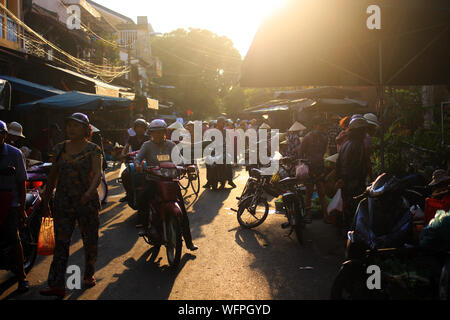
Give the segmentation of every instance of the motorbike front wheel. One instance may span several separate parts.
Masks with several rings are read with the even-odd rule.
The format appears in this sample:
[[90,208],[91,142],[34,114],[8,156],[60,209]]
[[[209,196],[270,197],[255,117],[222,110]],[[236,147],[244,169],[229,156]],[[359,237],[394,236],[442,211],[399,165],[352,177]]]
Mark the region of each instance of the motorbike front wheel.
[[178,218],[172,215],[168,215],[164,223],[166,228],[167,243],[165,244],[167,256],[168,261],[171,268],[176,269],[180,262],[182,250],[182,233],[181,224]]
[[359,261],[347,260],[342,266],[332,285],[331,292],[331,300],[358,300],[367,298],[367,293],[366,276],[363,264]]
[[269,204],[267,202],[264,198],[260,198],[255,201],[256,202],[252,207],[252,202],[253,198],[251,197],[242,202],[239,206],[237,213],[237,219],[239,223],[242,227],[249,228],[249,229],[254,228],[262,224],[266,219],[268,215],[269,208]]

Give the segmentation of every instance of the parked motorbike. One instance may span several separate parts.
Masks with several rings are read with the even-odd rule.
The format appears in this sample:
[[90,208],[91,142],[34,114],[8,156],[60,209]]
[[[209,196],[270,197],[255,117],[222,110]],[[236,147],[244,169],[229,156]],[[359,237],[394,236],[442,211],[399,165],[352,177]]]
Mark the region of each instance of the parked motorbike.
[[[24,256],[24,269],[27,274],[32,268],[35,262],[37,255],[37,245],[42,215],[40,209],[41,198],[39,193],[37,185],[28,185],[26,197],[26,203],[25,207],[27,215],[27,218],[25,222],[25,227],[19,230]],[[13,199],[12,192],[9,190],[0,190],[0,228],[6,220]],[[0,240],[0,269],[5,270],[11,270],[11,259],[13,247],[5,241],[2,237]],[[16,169],[12,167],[0,170],[0,176],[11,176],[15,175]]]
[[[178,180],[178,169],[172,162],[160,162],[159,166],[144,168],[144,172],[145,180],[155,184],[157,188],[157,193],[149,195],[149,201],[148,203],[149,209],[144,215],[144,224],[143,231],[139,234],[149,245],[153,246],[153,255],[156,257],[162,245],[166,247],[167,258],[170,266],[174,269],[179,265],[182,251],[182,211],[179,204],[181,192]],[[157,231],[156,235],[152,233],[152,229]]]
[[[231,209],[237,213],[237,219],[240,225],[246,228],[254,228],[260,225],[266,220],[269,210],[269,205],[266,196],[275,197],[282,195],[284,212],[288,222],[282,225],[283,229],[291,228],[289,235],[295,232],[299,243],[303,244],[303,229],[305,226],[304,219],[305,215],[304,196],[306,189],[299,181],[296,177],[287,177],[280,180],[285,174],[289,174],[290,168],[294,166],[289,165],[289,167],[281,166],[280,171],[276,174],[277,180],[272,176],[263,176],[261,170],[254,168],[250,170],[250,176],[240,197],[237,198],[238,202],[238,210]],[[290,163],[294,160],[290,158],[283,158],[283,163]]]
[[[374,181],[361,196],[356,197],[361,199],[354,218],[353,231],[348,232],[348,238],[346,252],[347,261],[343,263],[332,285],[331,294],[331,299],[385,299],[394,298],[398,296],[414,298],[419,298],[432,289],[431,298],[449,296],[450,256],[448,252],[438,252],[418,246],[413,227],[414,214],[417,207],[424,209],[425,198],[429,195],[430,190],[422,185],[414,185],[419,180],[412,176],[402,179],[398,179],[392,175],[383,174]],[[368,275],[367,268],[374,265],[379,266],[382,271],[382,290],[369,290],[367,283]]]

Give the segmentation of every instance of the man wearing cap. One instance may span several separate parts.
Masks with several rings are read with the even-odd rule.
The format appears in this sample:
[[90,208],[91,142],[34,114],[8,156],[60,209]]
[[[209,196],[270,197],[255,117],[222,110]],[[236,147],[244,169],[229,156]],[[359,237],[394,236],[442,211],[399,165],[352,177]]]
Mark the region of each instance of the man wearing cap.
[[344,217],[343,225],[344,231],[351,227],[351,223],[358,203],[353,197],[360,195],[365,190],[366,184],[366,179],[368,171],[367,164],[367,156],[364,144],[364,139],[366,135],[367,123],[363,117],[354,117],[349,124],[349,128],[348,139],[340,150],[336,165],[336,177],[337,179],[336,188],[342,188],[342,196],[344,204]]
[[5,169],[9,167],[14,167],[16,171],[14,176],[0,176],[0,189],[5,190],[10,190],[13,195],[13,201],[6,220],[0,230],[0,234],[3,240],[14,244],[14,250],[12,254],[14,269],[13,271],[18,279],[18,291],[22,293],[28,290],[29,286],[24,269],[24,263],[23,250],[18,230],[20,225],[24,224],[27,217],[25,210],[26,189],[25,184],[27,179],[27,175],[25,167],[25,160],[20,150],[6,143],[6,138],[8,134],[8,129],[5,122],[0,121],[0,169]]
[[[148,129],[152,139],[144,143],[135,159],[135,164],[138,171],[142,171],[141,163],[145,160],[148,166],[158,166],[159,164],[158,155],[167,155],[171,156],[173,148],[176,146],[175,143],[166,139],[167,131],[167,125],[164,120],[158,119],[154,119],[150,124]],[[155,183],[147,180],[145,188],[139,196],[138,199],[138,204],[139,210],[144,217],[148,217],[149,215],[148,201],[150,196],[154,195],[157,191]],[[189,221],[181,192],[178,195],[179,201],[178,201],[183,213],[182,225],[183,233],[187,248],[192,251],[196,250],[199,248],[193,244],[189,225]],[[150,231],[152,236],[157,236],[157,232],[153,225],[152,226]]]

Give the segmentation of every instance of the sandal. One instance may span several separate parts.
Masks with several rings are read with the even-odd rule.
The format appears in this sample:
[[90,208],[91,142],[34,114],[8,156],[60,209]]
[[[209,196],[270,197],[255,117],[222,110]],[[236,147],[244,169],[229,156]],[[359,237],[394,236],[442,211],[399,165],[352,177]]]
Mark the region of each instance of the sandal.
[[94,287],[96,285],[96,281],[94,277],[93,275],[92,277],[83,279],[85,280],[85,286],[88,288]]

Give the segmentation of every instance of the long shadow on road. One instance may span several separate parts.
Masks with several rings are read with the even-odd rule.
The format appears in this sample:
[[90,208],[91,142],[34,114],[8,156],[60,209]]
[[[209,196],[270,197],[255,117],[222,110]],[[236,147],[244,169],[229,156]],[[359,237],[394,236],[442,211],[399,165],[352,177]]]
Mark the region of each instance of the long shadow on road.
[[200,196],[189,211],[189,217],[192,237],[194,239],[198,238],[202,236],[202,232],[201,230],[202,226],[206,225],[211,223],[217,215],[224,204],[224,201],[228,198],[230,193],[230,189],[226,189],[219,191],[214,191],[206,190],[202,192]]
[[342,261],[343,246],[336,245],[337,241],[333,227],[329,225],[325,225],[318,221],[308,226],[305,235],[305,245],[300,245],[297,241],[295,235],[287,236],[287,231],[280,228],[279,222],[285,222],[277,217],[276,222],[268,221],[256,230],[237,228],[235,235],[235,242],[254,256],[254,260],[250,267],[263,273],[269,284],[271,296],[275,299],[285,300],[314,299],[328,299],[332,282],[337,273],[339,265]]
[[125,300],[167,300],[169,297],[178,274],[189,260],[195,259],[195,256],[188,254],[184,254],[182,258],[179,266],[176,271],[171,269],[167,266],[160,266],[159,262],[161,258],[157,262],[152,262],[152,250],[150,249],[141,256],[137,261],[133,258],[126,260],[123,264],[128,268],[121,274],[115,274],[114,277],[118,279],[106,287],[98,298],[100,301],[101,299],[114,300],[118,299]]

